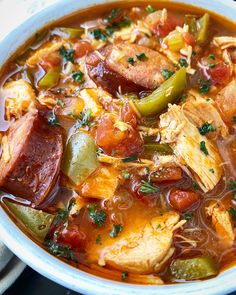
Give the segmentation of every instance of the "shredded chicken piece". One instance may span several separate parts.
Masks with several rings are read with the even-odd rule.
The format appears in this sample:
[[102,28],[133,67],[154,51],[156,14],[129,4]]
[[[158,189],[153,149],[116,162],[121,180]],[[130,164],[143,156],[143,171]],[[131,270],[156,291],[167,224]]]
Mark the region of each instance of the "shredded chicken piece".
[[133,273],[142,274],[148,274],[160,269],[161,265],[166,262],[166,260],[172,256],[174,251],[171,247],[173,240],[173,232],[184,224],[185,220],[179,221],[180,217],[178,213],[174,212],[167,212],[161,216],[153,217],[151,221],[145,224],[140,224],[140,227],[128,232],[123,231],[112,245],[102,248],[100,253],[101,257],[99,261],[102,264],[106,264],[114,267],[114,268]]
[[228,211],[215,202],[212,202],[206,209],[206,213],[207,215],[212,217],[212,223],[220,239],[222,244],[226,247],[230,247],[232,246],[235,239],[235,236],[231,221],[230,215]]
[[67,44],[64,42],[58,42],[56,43],[50,43],[46,46],[45,47],[40,49],[36,51],[35,52],[32,56],[27,59],[26,63],[29,67],[33,67],[50,55],[58,51],[61,46]]
[[[194,96],[195,99],[190,100],[183,104],[182,108],[185,115],[191,123],[195,125],[196,127],[200,127],[205,123],[211,123],[215,130],[214,134],[220,135],[226,138],[229,134],[228,128],[227,126],[222,119],[212,100],[207,102],[206,100],[199,96],[194,92],[192,92],[192,94],[197,96]],[[212,136],[212,132],[205,135],[208,136],[206,137],[211,138]]]
[[[219,181],[222,175],[221,159],[217,147],[208,139],[200,134],[196,126],[191,123],[184,114],[181,106],[175,105],[169,105],[168,111],[160,116],[160,123],[161,137],[162,143],[169,143],[180,162],[184,161],[186,166],[190,168],[193,173],[194,178],[199,184],[203,191],[207,192],[213,189]],[[204,141],[208,154],[207,156],[200,148],[200,143]],[[213,168],[214,173],[211,172]]]
[[3,98],[4,96],[6,100],[5,102],[6,116],[9,121],[12,116],[19,118],[28,111],[34,108],[35,108],[35,97],[36,99],[35,93],[33,89],[30,84],[22,79],[15,81],[13,81],[6,83],[2,91]]
[[214,37],[214,39],[213,39],[216,44],[222,48],[220,49],[224,49],[232,47],[236,47],[236,37],[224,36],[220,36],[222,37]]

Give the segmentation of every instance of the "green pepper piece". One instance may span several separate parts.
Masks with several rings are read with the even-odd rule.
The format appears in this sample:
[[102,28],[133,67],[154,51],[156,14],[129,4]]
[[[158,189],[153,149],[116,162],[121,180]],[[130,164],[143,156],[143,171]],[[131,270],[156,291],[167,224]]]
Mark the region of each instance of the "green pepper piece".
[[208,39],[209,27],[210,21],[210,17],[208,13],[205,13],[197,22],[198,31],[197,36],[197,42],[201,45],[205,45]]
[[56,35],[58,35],[65,39],[69,39],[78,38],[83,34],[84,30],[83,28],[74,28],[58,27],[60,28],[55,28],[52,33]]
[[161,85],[160,87],[153,91],[153,93],[146,97],[142,99],[138,100],[133,100],[135,105],[142,116],[147,116],[154,115],[158,114],[166,108],[169,103],[173,103],[175,100],[179,98],[184,89],[186,85],[186,69],[187,68],[183,67],[179,70]]
[[24,224],[26,228],[30,229],[30,230],[40,241],[44,240],[48,232],[52,222],[54,218],[54,215],[44,212],[41,210],[37,210],[30,207],[18,204],[8,201],[5,200],[4,202],[8,208],[19,221]]
[[89,135],[85,132],[79,131],[71,136],[67,145],[63,161],[62,168],[63,173],[67,176],[77,185],[81,184],[91,173],[95,171],[99,164],[97,157],[97,152],[96,154],[97,148],[94,139]]
[[170,155],[173,154],[173,150],[171,148],[168,144],[152,143],[148,144],[145,144],[144,147],[144,151],[147,152],[156,152],[160,154],[166,155]]
[[177,259],[173,261],[170,267],[170,271],[172,276],[177,279],[192,280],[194,280],[206,278],[212,276],[217,275],[218,271],[217,267],[214,261],[211,257],[207,256],[202,256],[198,257],[189,259]]
[[38,86],[41,88],[48,89],[54,87],[52,86],[56,86],[60,77],[61,69],[61,67],[56,67],[58,68],[53,68],[46,73],[43,78],[39,81]]

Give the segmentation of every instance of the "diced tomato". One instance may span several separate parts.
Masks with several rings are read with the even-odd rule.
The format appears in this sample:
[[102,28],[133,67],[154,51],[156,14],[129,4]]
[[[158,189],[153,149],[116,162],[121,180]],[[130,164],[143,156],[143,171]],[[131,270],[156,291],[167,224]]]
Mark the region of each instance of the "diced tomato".
[[215,85],[226,85],[230,80],[231,75],[230,72],[230,67],[224,63],[222,62],[218,64],[213,68],[208,70],[208,74],[210,75],[212,83]]
[[88,53],[92,51],[93,49],[92,45],[88,42],[87,41],[83,41],[79,40],[81,41],[76,42],[73,47],[73,48],[75,51],[75,58],[79,58],[84,56]]
[[64,229],[59,237],[59,242],[63,243],[77,249],[79,248],[83,248],[85,246],[87,237],[86,237],[85,233],[81,231],[78,225],[72,224],[65,229]]
[[107,154],[111,154],[115,153],[115,155],[124,157],[138,154],[142,148],[143,142],[138,132],[130,126],[127,130],[121,130],[115,126],[115,120],[112,116],[104,115],[101,119],[101,121],[97,128],[96,135],[96,142]]
[[123,122],[129,123],[132,127],[136,128],[137,126],[137,117],[135,113],[129,103],[125,103],[123,107],[121,109],[120,113],[120,117]]
[[58,67],[61,63],[61,58],[57,52],[52,52],[54,53],[50,53],[50,55],[43,57],[45,58],[38,63],[43,67],[43,68],[46,72],[53,68]]
[[157,172],[153,178],[154,183],[155,182],[170,181],[176,181],[182,179],[182,169],[179,167],[169,166],[171,167],[165,167]]
[[152,26],[152,29],[155,34],[160,37],[163,38],[169,34],[172,31],[177,27],[175,26],[182,26],[184,21],[179,18],[170,13],[169,12],[167,18],[164,23],[158,22]]
[[177,190],[175,190],[171,192],[169,197],[169,201],[172,207],[176,210],[180,211],[184,211],[190,207],[194,204],[199,201],[199,194],[195,192],[189,191]]
[[189,45],[194,46],[196,42],[194,36],[192,35],[188,32],[184,32],[182,35],[185,42]]

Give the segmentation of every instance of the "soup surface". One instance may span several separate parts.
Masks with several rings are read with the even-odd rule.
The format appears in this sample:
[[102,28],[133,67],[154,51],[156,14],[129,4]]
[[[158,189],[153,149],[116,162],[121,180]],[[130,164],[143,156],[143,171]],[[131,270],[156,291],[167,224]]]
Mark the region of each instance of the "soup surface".
[[235,25],[214,15],[191,7],[163,3],[146,5],[132,3],[106,5],[83,11],[40,32],[4,66],[1,72],[1,97],[0,130],[1,148],[0,171],[1,204],[17,224],[36,242],[53,254],[82,270],[107,278],[124,282],[144,284],[163,284],[206,279],[214,276],[236,262],[236,140],[235,136],[236,112],[236,46]]

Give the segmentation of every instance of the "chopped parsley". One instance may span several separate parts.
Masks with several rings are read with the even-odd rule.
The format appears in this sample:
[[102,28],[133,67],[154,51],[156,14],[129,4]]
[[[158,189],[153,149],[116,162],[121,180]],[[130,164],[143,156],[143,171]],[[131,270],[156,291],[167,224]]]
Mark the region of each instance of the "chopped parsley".
[[212,125],[211,123],[205,122],[202,126],[198,128],[200,134],[202,135],[206,135],[207,133],[216,131],[216,130]]
[[188,64],[186,59],[182,58],[180,60],[179,58],[179,63],[181,67],[188,67]]
[[90,204],[88,207],[88,213],[89,217],[94,221],[92,222],[98,226],[98,227],[102,227],[105,223],[107,216],[106,212],[102,210],[98,210],[96,204]]
[[213,168],[210,168],[209,170],[213,175],[215,172]]
[[232,207],[231,206],[228,210],[228,211],[232,217],[235,222],[234,225],[235,228],[236,226],[236,210]]
[[122,12],[122,10],[117,8],[115,8],[111,10],[110,14],[106,17],[105,16],[105,20],[109,23],[113,23],[116,18],[119,17]]
[[145,9],[148,13],[152,13],[156,11],[151,5],[148,5]]
[[60,123],[54,112],[55,111],[50,111],[48,114],[48,123],[51,127],[52,126],[60,125]]
[[205,155],[209,155],[208,149],[207,149],[205,141],[201,141],[200,144],[200,149]]
[[174,73],[175,72],[170,71],[167,69],[162,69],[161,72],[162,75],[165,79],[166,80],[170,78]]
[[209,81],[203,81],[202,80],[201,85],[199,89],[199,93],[204,95],[209,92],[210,88],[210,84]]
[[215,68],[216,65],[214,64],[210,64],[207,66],[211,69]]
[[92,31],[91,32],[91,33],[94,39],[98,40],[107,41],[107,36],[106,31],[105,31],[101,29],[96,29]]
[[235,125],[236,123],[236,116],[233,116],[232,119],[232,121]]
[[142,185],[139,187],[138,192],[140,192],[145,194],[149,194],[158,193],[160,192],[160,188],[151,184],[151,183],[144,180],[141,181]]
[[121,28],[125,27],[129,27],[131,25],[131,21],[128,17],[124,17],[122,21],[119,22],[118,26]]
[[96,240],[96,244],[97,244],[101,245],[102,243],[102,238],[101,234],[98,234]]
[[72,73],[72,79],[78,83],[80,84],[84,83],[85,79],[84,78],[84,74],[83,72],[79,70],[79,71]]
[[59,48],[59,53],[63,58],[65,62],[72,62],[73,64],[74,60],[74,55],[75,51],[72,49],[66,49],[65,46],[63,46]]
[[116,26],[113,26],[109,25],[107,26],[106,27],[106,32],[107,36],[112,36],[116,29],[117,29]]
[[127,62],[131,64],[132,65],[134,65],[135,61],[134,58],[130,57],[127,59]]
[[138,60],[143,61],[148,59],[146,55],[144,54],[146,53],[141,52],[143,53],[137,53],[136,56]]
[[128,273],[126,272],[122,272],[121,275],[121,279],[124,280],[128,278]]
[[86,127],[86,125],[89,129],[91,126],[91,111],[90,109],[86,109],[84,110],[80,113],[80,117],[78,118],[77,116],[77,121],[75,125],[75,128],[78,129],[82,127]]
[[130,173],[128,172],[123,172],[122,175],[123,178],[126,179],[130,179]]
[[215,55],[213,54],[209,54],[208,57],[210,59],[215,60]]
[[132,156],[130,157],[124,158],[123,157],[122,162],[126,163],[127,162],[131,162],[139,160],[138,159],[138,157],[136,156]]
[[45,243],[50,253],[52,253],[54,255],[59,257],[63,257],[68,260],[72,260],[76,262],[78,262],[70,246],[65,246],[63,245],[50,240],[47,240]]
[[117,237],[119,233],[123,230],[123,226],[120,224],[116,224],[118,225],[113,225],[113,227],[109,234],[110,237],[113,238]]
[[192,219],[193,215],[193,213],[191,210],[190,212],[186,213],[183,215],[184,219],[188,221]]
[[181,102],[185,102],[187,98],[187,95],[185,94],[183,94],[180,99]]
[[234,190],[236,190],[236,180],[230,180],[229,182],[228,180],[228,185],[229,189]]
[[192,186],[194,190],[198,190],[200,188],[197,182],[194,182],[193,181]]

